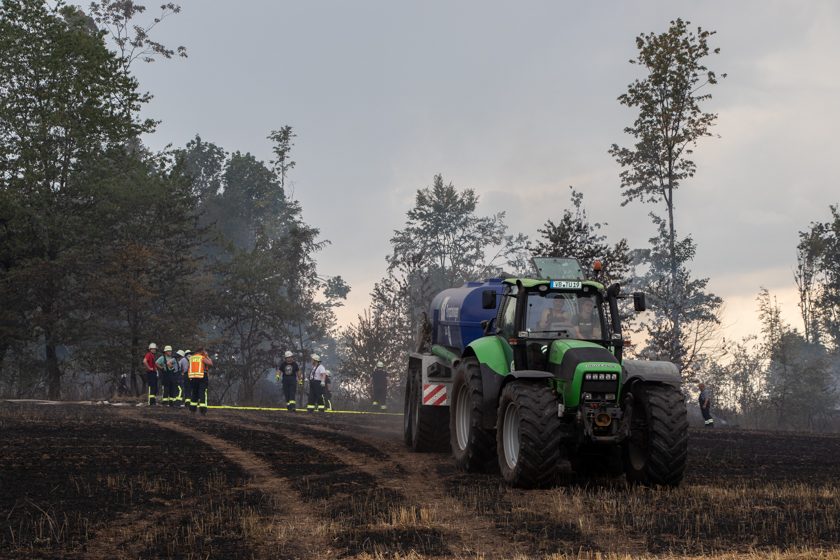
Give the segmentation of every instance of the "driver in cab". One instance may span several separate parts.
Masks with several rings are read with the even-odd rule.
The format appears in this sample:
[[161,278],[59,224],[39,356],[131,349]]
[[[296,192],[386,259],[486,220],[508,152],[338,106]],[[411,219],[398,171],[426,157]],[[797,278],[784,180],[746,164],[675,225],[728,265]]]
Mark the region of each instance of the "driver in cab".
[[574,313],[569,302],[562,298],[555,298],[547,309],[544,309],[537,324],[537,329],[542,331],[561,330],[571,330],[575,322],[573,317]]
[[595,306],[594,298],[588,297],[581,297],[578,301],[578,305],[579,313],[577,319],[576,338],[587,339],[599,339],[601,336],[601,330],[600,321]]

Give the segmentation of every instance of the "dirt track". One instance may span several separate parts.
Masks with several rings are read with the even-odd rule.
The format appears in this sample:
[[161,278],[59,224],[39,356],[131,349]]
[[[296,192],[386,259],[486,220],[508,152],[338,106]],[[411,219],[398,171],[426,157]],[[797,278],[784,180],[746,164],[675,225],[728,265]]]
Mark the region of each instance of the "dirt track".
[[0,513],[5,527],[0,537],[0,557],[132,558],[189,557],[284,558],[419,555],[433,557],[536,557],[559,553],[693,554],[799,548],[830,550],[840,547],[840,436],[800,436],[720,430],[691,432],[689,473],[679,490],[659,490],[629,487],[620,480],[572,479],[552,490],[528,491],[505,488],[496,474],[469,475],[457,472],[446,454],[413,454],[403,447],[400,416],[250,412],[211,410],[207,418],[193,417],[183,410],[99,406],[15,404],[0,405]]

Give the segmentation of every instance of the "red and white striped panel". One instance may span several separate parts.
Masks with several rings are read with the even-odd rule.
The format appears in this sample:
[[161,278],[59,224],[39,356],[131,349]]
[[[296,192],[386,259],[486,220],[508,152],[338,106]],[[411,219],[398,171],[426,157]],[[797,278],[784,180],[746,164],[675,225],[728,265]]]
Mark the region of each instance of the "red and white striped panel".
[[440,406],[449,406],[449,398],[446,384],[423,384],[423,405]]

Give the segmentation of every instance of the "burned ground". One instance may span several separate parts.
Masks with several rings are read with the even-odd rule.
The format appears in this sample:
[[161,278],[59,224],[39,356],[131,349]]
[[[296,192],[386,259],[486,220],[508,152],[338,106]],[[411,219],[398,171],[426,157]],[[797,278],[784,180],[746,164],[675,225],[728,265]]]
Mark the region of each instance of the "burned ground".
[[755,432],[720,429],[692,431],[686,479],[677,490],[630,487],[620,480],[567,477],[556,489],[528,491],[505,487],[496,472],[476,475],[458,472],[446,454],[413,454],[402,445],[400,416],[211,410],[205,419],[181,410],[61,404],[5,403],[0,404],[0,556],[7,558],[229,558],[378,557],[529,557],[622,553],[654,555],[735,553],[756,554],[773,550],[835,551],[840,548],[839,437]]

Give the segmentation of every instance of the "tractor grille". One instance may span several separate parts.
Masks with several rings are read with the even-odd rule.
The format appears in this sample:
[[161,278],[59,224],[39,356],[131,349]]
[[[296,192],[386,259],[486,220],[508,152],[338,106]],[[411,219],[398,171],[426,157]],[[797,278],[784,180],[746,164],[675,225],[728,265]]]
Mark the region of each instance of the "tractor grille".
[[619,376],[614,372],[585,372],[581,387],[581,392],[582,400],[590,402],[597,401],[615,401],[617,397]]

